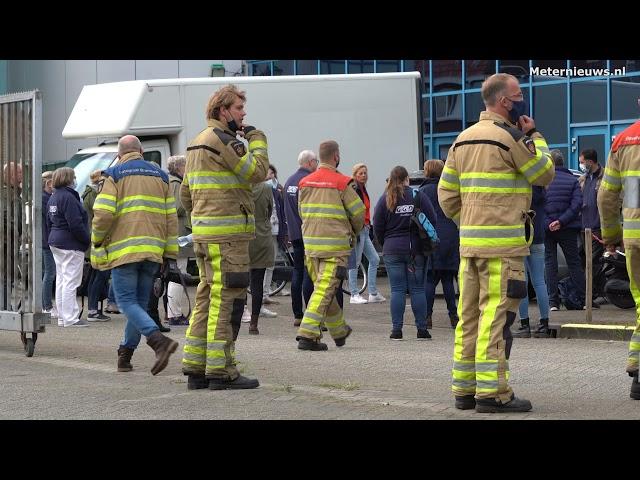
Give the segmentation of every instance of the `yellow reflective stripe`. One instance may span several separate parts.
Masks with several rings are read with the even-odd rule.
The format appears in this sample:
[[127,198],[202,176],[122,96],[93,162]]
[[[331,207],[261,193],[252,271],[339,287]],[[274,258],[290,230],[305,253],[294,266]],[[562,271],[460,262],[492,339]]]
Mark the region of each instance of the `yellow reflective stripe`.
[[458,176],[458,172],[454,169],[451,168],[447,166],[444,166],[443,171],[445,173],[456,176],[456,177]]
[[524,229],[523,225],[467,225],[459,228],[462,230],[493,230],[514,229]]
[[474,178],[497,179],[523,179],[523,176],[521,174],[509,173],[497,173],[475,172],[466,172],[461,174],[460,175],[460,179]]
[[[222,303],[222,276],[220,244],[208,244],[208,251],[210,259],[210,264],[213,275],[212,282],[210,289],[209,307],[207,321],[207,344],[214,343],[219,323]],[[209,356],[209,352],[207,350],[206,363],[207,363],[206,370],[222,368],[214,358]]]
[[489,248],[494,247],[521,246],[528,244],[523,236],[518,238],[460,238],[460,246],[468,246]]
[[527,194],[531,193],[531,187],[521,188],[495,187],[460,187],[460,191],[463,193],[486,193],[509,194],[518,193]]
[[[137,200],[142,200],[160,203],[165,205],[165,197],[161,197],[146,195],[134,195],[132,196],[124,197],[117,202],[118,205],[127,202]],[[176,200],[172,197],[173,201]]]
[[256,162],[254,161],[252,152],[248,152],[240,159],[233,169],[234,172],[239,175],[244,179],[248,179],[252,176],[256,166]]
[[268,147],[266,142],[262,140],[253,140],[249,142],[249,149],[251,150],[258,149],[262,149],[266,150]]
[[118,211],[117,216],[121,216],[128,213],[135,211],[142,211],[150,213],[160,214],[167,215],[165,214],[177,213],[175,208],[171,210],[167,210],[163,208],[150,207],[146,206],[131,206],[133,207],[124,208]]
[[344,220],[347,216],[345,214],[341,215],[334,214],[318,213],[302,213],[300,217],[305,219],[314,218],[331,218],[340,220]]
[[501,282],[502,258],[489,258],[488,265],[489,275],[487,289],[488,297],[488,301],[484,308],[480,321],[476,351],[476,361],[488,361],[488,346],[490,342],[491,328],[495,319],[497,308],[501,298]]
[[114,201],[114,202],[117,201],[117,197],[116,196],[105,193],[99,193],[96,199],[96,202],[98,198]]
[[626,170],[620,172],[621,177],[625,177],[640,176],[640,170]]
[[618,192],[622,189],[621,185],[609,183],[607,180],[603,179],[601,182],[601,187],[605,189],[606,190],[614,192]]
[[462,361],[464,343],[463,340],[463,331],[462,327],[463,321],[462,309],[463,303],[463,298],[465,298],[466,294],[464,278],[464,274],[467,268],[468,262],[468,257],[461,257],[460,262],[458,279],[459,287],[459,297],[457,313],[460,320],[456,326],[454,338],[454,362],[458,362]]
[[458,191],[460,188],[459,184],[456,184],[445,181],[442,176],[439,182],[439,186],[441,186],[447,189],[451,190]]

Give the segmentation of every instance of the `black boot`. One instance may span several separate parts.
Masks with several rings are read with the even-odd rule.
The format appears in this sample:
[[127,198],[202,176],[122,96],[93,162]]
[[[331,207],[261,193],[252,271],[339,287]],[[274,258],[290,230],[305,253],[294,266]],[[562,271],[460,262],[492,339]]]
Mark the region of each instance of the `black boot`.
[[511,400],[505,403],[502,403],[496,399],[478,399],[476,402],[476,412],[481,413],[496,413],[500,412],[504,413],[517,412],[527,412],[532,409],[532,405],[530,401],[524,399],[520,399],[512,395]]
[[120,346],[117,351],[118,354],[117,369],[118,372],[129,372],[134,368],[130,362],[134,351],[135,350]]
[[204,374],[200,375],[192,374],[188,374],[188,382],[187,386],[188,390],[204,389],[209,387],[209,382],[206,378]]
[[351,327],[347,325],[346,327],[347,331],[347,333],[342,337],[334,339],[334,341],[337,347],[341,347],[345,345],[346,339],[352,332],[352,328]]
[[640,384],[638,378],[638,372],[637,372],[633,375],[633,379],[630,392],[630,398],[634,399],[635,400],[640,400]]
[[521,326],[516,332],[512,333],[513,338],[531,338],[531,333],[530,329],[529,318],[524,318],[520,320]]
[[459,321],[459,318],[457,314],[455,313],[453,314],[449,314],[450,323],[453,330],[454,329],[456,328]]
[[469,395],[455,396],[455,408],[463,410],[472,409],[476,407],[476,402],[473,394]]
[[549,320],[547,319],[542,318],[541,317],[540,322],[538,327],[534,333],[534,337],[537,338],[549,338],[550,334],[550,332],[548,324]]
[[296,339],[298,342],[298,349],[304,350],[317,351],[323,351],[328,349],[327,344],[319,342],[319,338],[315,340],[309,339],[305,337],[298,336]]
[[226,380],[211,378],[207,381],[209,382],[208,388],[211,390],[242,389],[251,389],[259,387],[259,381],[256,379],[251,379],[240,375],[234,380]]
[[161,371],[167,366],[170,355],[174,353],[178,347],[178,343],[170,338],[164,335],[158,331],[154,331],[147,339],[147,343],[155,352],[156,356],[156,360],[151,369],[151,373],[155,375]]

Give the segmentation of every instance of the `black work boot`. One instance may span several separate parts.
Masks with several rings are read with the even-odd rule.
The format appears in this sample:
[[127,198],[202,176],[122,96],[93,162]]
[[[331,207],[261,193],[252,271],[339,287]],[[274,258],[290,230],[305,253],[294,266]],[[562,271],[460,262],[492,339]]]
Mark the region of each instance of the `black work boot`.
[[147,339],[147,344],[156,352],[156,360],[151,369],[151,373],[155,375],[161,371],[167,366],[170,355],[174,353],[178,347],[178,343],[170,338],[164,335],[158,331],[154,331]]
[[465,395],[463,396],[455,396],[455,408],[459,409],[464,410],[472,409],[476,407],[476,401],[473,395]]
[[304,350],[317,351],[323,351],[328,349],[327,344],[321,343],[319,338],[315,340],[309,339],[305,337],[298,336],[296,339],[298,342],[298,349]]
[[188,374],[188,381],[187,386],[188,390],[205,389],[209,387],[209,380],[207,380],[204,374],[196,375],[198,374]]
[[130,362],[135,349],[130,349],[124,346],[120,346],[117,351],[118,354],[117,369],[118,372],[128,372],[134,369]]
[[640,384],[638,378],[638,372],[637,372],[633,375],[633,379],[630,392],[630,398],[634,399],[635,400],[640,400]]
[[455,314],[449,314],[450,323],[453,330],[454,329],[455,329],[459,321],[459,319],[458,315],[454,313]]
[[256,379],[251,379],[240,375],[236,379],[232,380],[225,380],[213,378],[209,378],[208,382],[209,382],[208,388],[211,390],[241,389],[251,389],[259,387],[259,381]]
[[532,409],[532,405],[530,401],[524,399],[520,399],[512,395],[511,400],[505,403],[501,403],[498,399],[480,399],[476,400],[476,412],[481,413],[500,413],[523,412],[527,412]]
[[343,337],[342,337],[334,339],[334,341],[337,347],[341,347],[345,345],[346,339],[352,332],[352,328],[348,325],[346,326],[347,332]]
[[520,320],[521,326],[517,331],[512,333],[513,338],[531,338],[531,333],[530,329],[529,318],[524,318]]
[[541,318],[540,321],[538,328],[535,330],[534,335],[535,338],[549,338],[550,336],[550,331],[548,325],[549,320]]

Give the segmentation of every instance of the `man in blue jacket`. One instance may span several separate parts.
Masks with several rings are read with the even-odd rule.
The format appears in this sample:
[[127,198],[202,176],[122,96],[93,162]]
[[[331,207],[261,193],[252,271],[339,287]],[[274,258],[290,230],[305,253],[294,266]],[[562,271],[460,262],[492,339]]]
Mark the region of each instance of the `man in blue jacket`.
[[551,155],[555,165],[555,178],[549,186],[547,193],[547,202],[545,208],[545,264],[549,297],[550,311],[557,311],[560,307],[560,301],[558,293],[558,272],[557,247],[559,243],[565,257],[571,278],[578,292],[578,296],[584,301],[585,291],[585,278],[580,259],[578,247],[578,237],[581,227],[582,193],[577,179],[564,165],[564,159],[560,150],[552,150]]
[[313,291],[313,285],[306,271],[304,263],[305,253],[301,230],[301,220],[298,208],[298,187],[300,180],[316,170],[319,162],[315,153],[310,150],[303,150],[298,157],[299,168],[286,182],[284,188],[284,210],[289,238],[293,247],[294,270],[291,285],[291,298],[294,317],[294,326],[300,326],[304,313],[302,298],[304,293],[305,304],[308,304]]

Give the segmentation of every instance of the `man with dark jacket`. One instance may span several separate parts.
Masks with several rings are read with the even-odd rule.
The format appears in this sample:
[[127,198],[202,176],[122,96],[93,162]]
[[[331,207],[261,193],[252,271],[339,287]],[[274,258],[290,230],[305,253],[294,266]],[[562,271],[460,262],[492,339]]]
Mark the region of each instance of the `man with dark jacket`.
[[559,243],[565,257],[571,278],[577,289],[579,297],[584,301],[585,289],[585,278],[580,261],[578,249],[578,236],[581,226],[582,194],[578,181],[570,171],[564,167],[564,159],[560,150],[552,150],[551,155],[555,165],[556,176],[548,188],[545,210],[545,264],[549,297],[550,311],[557,311],[560,307],[560,301],[558,293],[558,272],[557,247]]
[[317,155],[312,150],[303,150],[298,157],[299,168],[286,182],[284,188],[284,211],[286,220],[288,235],[293,247],[294,270],[291,285],[291,298],[294,317],[294,326],[300,326],[304,313],[302,299],[304,295],[305,304],[308,304],[313,291],[313,286],[304,264],[305,252],[301,229],[302,223],[298,208],[298,187],[300,180],[316,170],[318,165]]

